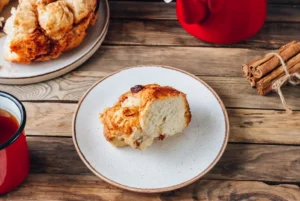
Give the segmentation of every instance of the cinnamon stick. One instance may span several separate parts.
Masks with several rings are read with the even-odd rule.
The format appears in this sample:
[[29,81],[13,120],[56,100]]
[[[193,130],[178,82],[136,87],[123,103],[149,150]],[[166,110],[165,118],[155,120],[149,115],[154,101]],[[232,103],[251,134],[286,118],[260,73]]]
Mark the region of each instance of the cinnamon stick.
[[257,67],[261,65],[262,64],[263,64],[269,60],[274,56],[272,55],[268,55],[266,56],[251,63],[251,64],[249,68],[251,74],[253,74],[253,73]]
[[[273,55],[269,55],[272,57],[268,57],[268,56],[265,58],[270,58],[267,61],[256,67],[252,68],[252,72],[253,76],[257,78],[261,78],[276,68],[279,64],[280,66],[280,62],[279,58]],[[300,43],[294,41],[280,48],[279,52],[278,52],[284,61],[286,61],[288,60],[300,52]]]
[[[250,74],[254,74],[253,73],[256,69],[259,66],[263,64],[275,56],[273,55],[268,55],[262,58],[249,63],[250,64],[249,68]],[[278,53],[280,53],[291,45],[297,43],[297,41],[293,41],[281,47],[280,48],[278,51]]]
[[[274,78],[275,80],[280,74],[284,73],[284,70],[281,64],[280,66],[270,73],[263,78],[259,81],[258,80],[257,87],[260,88],[264,88],[270,84]],[[300,63],[300,53],[288,61],[286,63],[287,70],[289,71],[289,69],[296,65],[298,63]]]
[[260,79],[258,78],[252,77],[254,76],[249,76],[248,79],[249,82],[251,87],[254,88],[255,88],[257,83]]
[[296,44],[298,42],[294,40],[295,41],[291,41],[290,43],[284,45],[279,48],[278,52],[281,52],[292,44]]
[[251,67],[260,65],[262,62],[266,62],[263,60],[267,60],[264,58],[260,59],[258,59],[250,62],[246,64],[243,64],[241,68],[242,72],[242,74],[244,77],[248,77],[247,78],[252,76],[251,69],[250,69]]
[[249,77],[250,75],[250,65],[248,64],[243,64],[241,68],[243,77]]
[[[279,67],[278,69],[271,73],[273,75],[270,75],[261,80],[256,84],[257,88],[258,94],[263,95],[265,95],[272,91],[272,86],[274,82],[286,75],[286,74],[282,68],[281,68],[282,70],[281,71]],[[292,74],[292,73],[299,72],[300,72],[300,62],[298,59],[298,63],[294,64],[293,66],[289,66],[287,62],[287,64],[288,72]]]

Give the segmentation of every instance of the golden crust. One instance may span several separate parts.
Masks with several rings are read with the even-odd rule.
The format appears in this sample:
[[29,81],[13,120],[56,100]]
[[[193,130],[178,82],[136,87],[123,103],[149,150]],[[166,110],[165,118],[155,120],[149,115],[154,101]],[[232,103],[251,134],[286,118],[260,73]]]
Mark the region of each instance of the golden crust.
[[12,40],[10,44],[10,50],[18,55],[18,61],[13,61],[16,62],[25,64],[29,63],[37,58],[43,55],[48,53],[48,51],[51,47],[50,42],[47,37],[42,34],[39,30],[36,30],[36,31],[25,38],[17,40]]
[[54,40],[59,40],[63,38],[73,27],[74,22],[74,18],[73,14],[68,7],[65,1],[57,1],[47,4],[38,4],[37,9],[38,17],[38,21],[41,28],[46,36]]
[[79,24],[70,31],[66,36],[64,41],[65,41],[67,45],[66,46],[65,51],[68,51],[80,45],[87,33],[87,28],[91,25],[93,26],[97,15],[96,15],[93,13],[89,15],[84,19],[82,20],[80,24]]
[[89,15],[91,10],[95,10],[95,9],[97,6],[97,1],[93,0],[64,0],[68,5],[68,6],[72,11],[74,15],[75,23],[78,23]]
[[[78,0],[72,1],[74,5],[82,5],[75,8],[75,11],[69,7],[70,1],[64,0],[20,0],[20,3],[15,13],[8,22],[13,25],[7,25],[7,27],[14,27],[9,29],[5,29],[9,39],[9,48],[6,48],[9,52],[5,54],[5,59],[12,62],[27,64],[36,61],[45,61],[59,57],[62,53],[72,49],[81,44],[87,33],[88,26],[94,26],[98,14],[96,10],[97,0],[92,0],[84,1]],[[80,9],[85,9],[85,12],[79,14],[74,12],[81,12]],[[28,15],[25,13],[29,13],[31,18],[21,17]],[[30,25],[31,32],[26,31]],[[12,54],[17,56],[9,56]]]
[[[188,102],[185,94],[171,87],[166,86],[162,86],[155,84],[151,84],[144,86],[140,86],[139,89],[130,91],[125,93],[119,97],[118,102],[111,107],[104,110],[104,111],[100,116],[101,121],[104,126],[104,135],[107,140],[115,146],[124,146],[129,144],[124,141],[135,131],[141,132],[140,118],[142,118],[142,111],[150,104],[154,101],[160,99],[166,99],[172,97],[183,96],[185,103],[185,114],[186,126],[190,123],[191,119],[191,114]],[[133,148],[139,148],[139,142],[133,142],[137,146]]]

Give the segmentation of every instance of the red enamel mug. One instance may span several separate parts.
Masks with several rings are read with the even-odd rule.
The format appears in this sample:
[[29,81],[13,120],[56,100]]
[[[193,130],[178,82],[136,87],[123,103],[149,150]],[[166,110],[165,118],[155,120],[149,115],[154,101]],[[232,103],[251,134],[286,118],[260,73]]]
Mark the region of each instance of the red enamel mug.
[[[23,105],[18,99],[11,95],[5,92],[0,91],[0,112],[2,112],[0,116],[0,121],[3,123],[0,123],[0,195],[8,192],[12,190],[21,184],[25,179],[28,174],[30,166],[29,152],[24,131],[25,126],[26,122],[26,113],[25,109]],[[15,127],[8,125],[12,125],[8,120],[9,117],[16,121],[15,123]],[[6,134],[12,132],[11,136]]]
[[220,44],[229,44],[239,42],[249,38],[258,32],[265,22],[267,7],[267,0],[177,0],[176,5],[176,9],[177,17],[180,23],[185,30],[192,35],[202,40],[213,43]]

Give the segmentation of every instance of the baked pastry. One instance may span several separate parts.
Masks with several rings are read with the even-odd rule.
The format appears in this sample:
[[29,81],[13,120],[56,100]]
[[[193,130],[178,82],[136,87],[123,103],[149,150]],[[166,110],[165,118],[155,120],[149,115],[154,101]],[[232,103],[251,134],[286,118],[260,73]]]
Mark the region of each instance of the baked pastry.
[[12,10],[12,16],[7,21],[4,28],[4,32],[8,35],[4,47],[4,59],[8,61],[26,64],[36,61],[44,61],[56,58],[64,52],[72,49],[78,46],[84,39],[87,33],[87,29],[90,25],[94,25],[97,18],[97,0],[19,0],[19,4],[17,8]]
[[122,95],[114,106],[106,109],[99,117],[104,125],[104,136],[110,143],[117,147],[129,145],[133,148],[143,150],[152,144],[154,139],[162,140],[167,137],[172,136],[183,131],[189,124],[191,120],[191,114],[188,102],[185,94],[171,87],[154,84],[144,86],[138,85],[134,87],[128,92]]

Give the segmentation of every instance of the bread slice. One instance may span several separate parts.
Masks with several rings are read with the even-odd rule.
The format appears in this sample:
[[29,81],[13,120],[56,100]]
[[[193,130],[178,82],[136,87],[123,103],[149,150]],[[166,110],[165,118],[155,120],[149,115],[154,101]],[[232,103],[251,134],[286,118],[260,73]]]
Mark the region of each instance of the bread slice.
[[171,87],[154,84],[144,86],[138,85],[134,87],[128,92],[122,95],[114,106],[105,110],[100,116],[101,120],[104,125],[104,134],[107,140],[115,146],[125,146],[129,145],[133,148],[143,150],[152,144],[155,139],[163,140],[165,138],[182,132],[189,124],[191,120],[191,112],[185,94]]

